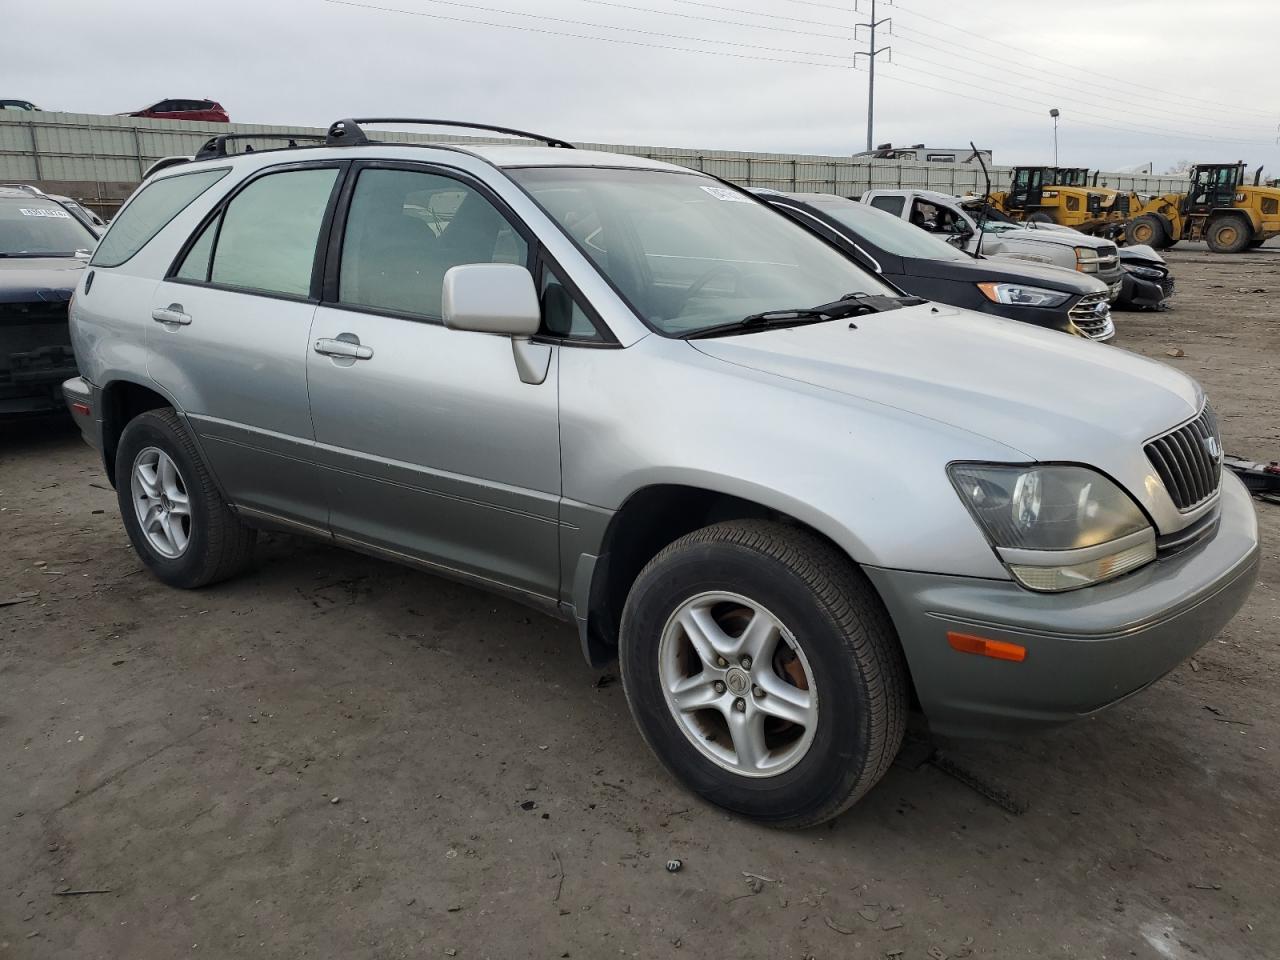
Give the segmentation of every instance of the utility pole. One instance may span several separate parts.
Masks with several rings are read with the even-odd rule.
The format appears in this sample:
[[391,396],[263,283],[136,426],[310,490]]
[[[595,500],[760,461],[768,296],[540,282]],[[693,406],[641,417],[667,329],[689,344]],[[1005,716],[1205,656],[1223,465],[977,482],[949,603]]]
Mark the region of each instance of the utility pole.
[[[891,47],[876,48],[876,31],[880,26],[891,23],[891,18],[877,20],[877,0],[870,0],[870,18],[868,22],[855,24],[855,36],[858,27],[869,27],[869,38],[867,51],[855,51],[855,63],[858,56],[868,56],[869,69],[866,148],[870,152],[874,147],[874,137],[873,132],[874,122],[875,70],[877,56],[883,53],[889,53],[891,58]],[[855,0],[855,12],[860,12],[858,6],[861,0]],[[892,0],[885,0],[891,4]]]
[[1059,164],[1058,139],[1058,121],[1060,114],[1059,108],[1051,108],[1049,113],[1053,120],[1054,126],[1054,165],[1056,169]]

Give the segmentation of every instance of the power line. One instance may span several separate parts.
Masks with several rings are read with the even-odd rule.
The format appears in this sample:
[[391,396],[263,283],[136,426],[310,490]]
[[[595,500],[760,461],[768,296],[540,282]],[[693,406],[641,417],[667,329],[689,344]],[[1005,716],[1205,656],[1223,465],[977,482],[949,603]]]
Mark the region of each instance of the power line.
[[671,0],[673,2],[739,14],[806,24],[826,26],[844,30],[851,31],[851,26],[824,21],[801,18],[772,13],[743,9],[706,2],[702,0]]
[[[346,0],[321,0],[329,4],[386,13],[421,17],[450,22],[484,26],[542,35],[612,43],[630,46],[758,61],[847,70],[855,69],[853,64],[825,63],[806,60],[766,57],[700,48],[693,48],[599,36],[572,33],[543,28],[459,17],[419,10],[408,10]],[[688,39],[697,42],[708,42],[698,38],[689,38],[676,35],[654,34],[672,39]]]
[[[1102,73],[1091,68],[1085,68],[1038,53],[1034,57],[1066,67],[1074,72],[1086,74],[1095,79],[1101,78],[1161,95],[1166,98],[1172,96],[1180,100],[1191,100],[1218,107],[1215,101],[1183,95],[1178,93],[1126,80]],[[994,47],[1000,47],[1007,56],[1008,51],[1005,46],[985,35],[932,16],[915,11],[908,7],[898,6],[899,10],[910,15],[934,22],[950,30],[957,31],[976,38]],[[1272,115],[1256,111],[1242,111],[1274,120]],[[791,2],[810,2],[810,0],[791,0]]]
[[817,51],[775,47],[729,40],[674,34],[634,27],[621,26],[500,8],[457,0],[427,0],[431,3],[487,13],[520,17],[595,29],[611,30],[651,37],[715,44],[768,52],[817,57],[821,57],[853,63],[857,58],[841,54],[833,54]]
[[612,8],[679,18],[721,25],[809,36],[839,42],[846,42],[850,38],[833,37],[831,34],[772,25],[748,23],[673,11],[639,6],[607,0],[581,0],[581,2]]
[[[1227,143],[1268,144],[1272,141],[1235,140],[1221,137],[1205,137],[1167,132],[1135,131],[1132,126],[1110,123],[1100,120],[1074,120],[1073,122],[1081,126],[1135,133],[1145,137],[1153,136],[1184,141]],[[891,72],[885,75],[898,82],[988,105],[998,105],[1031,115],[1042,116],[1042,110],[1032,110],[1019,105],[996,99],[994,94],[988,93],[983,97],[961,93],[947,87],[939,87],[903,78]],[[951,83],[955,83],[954,78],[936,75],[932,75]],[[1039,106],[1039,102],[1017,98],[1026,103],[1034,103]],[[916,68],[903,68],[901,64],[893,64],[895,68],[912,69]]]
[[[1112,120],[1127,124],[1129,129],[1137,132],[1171,136],[1188,139],[1213,140],[1220,142],[1260,144],[1268,144],[1272,141],[1232,138],[1219,135],[1210,138],[1189,136],[1174,134],[1167,129],[1134,122],[1122,117],[1099,116],[1082,110],[1078,115],[1094,119]],[[925,70],[915,66],[906,66],[905,69],[942,80],[950,84],[971,87],[990,94],[990,87]],[[1002,96],[1041,106],[1043,101],[1018,96],[1014,94],[1002,94]],[[932,61],[923,61],[934,65]]]
[[[1139,111],[1120,105],[1118,101],[1096,99],[1092,100],[1078,100],[1071,94],[1063,94],[1059,88],[1041,83],[1019,84],[1022,89],[1033,89],[1037,92],[1044,92],[1062,102],[1082,105],[1087,109],[1095,107],[1115,113],[1144,117],[1166,118],[1177,121],[1195,119],[1198,126],[1218,126],[1228,128],[1228,132],[1237,133],[1244,132],[1243,128],[1254,127],[1254,121],[1232,121],[1214,120],[1177,114],[1171,111],[1150,108]],[[977,73],[967,65],[963,67],[952,67],[920,56],[920,61],[945,69],[960,73],[965,76],[987,78],[989,74]],[[921,42],[909,36],[905,37],[900,34],[895,35],[900,42],[944,53],[948,52],[943,48]],[[1004,65],[994,65],[993,69],[1003,72],[1036,80],[1036,75]],[[1262,127],[1258,127],[1249,131],[1252,136],[1263,135]],[[994,83],[1008,78],[1001,76],[991,78]],[[915,56],[908,50],[908,56]],[[1114,102],[1117,106],[1109,107]]]
[[[928,44],[914,37],[925,37],[945,43],[951,43],[947,38],[928,33],[913,26],[901,27],[897,29],[906,31],[906,35],[898,34],[902,39],[940,52],[951,53],[951,50]],[[1025,63],[1036,71],[1035,77],[1045,76],[1059,79],[1063,82],[1078,87],[1081,79],[1058,72],[1046,69],[1038,63]],[[1180,98],[1176,96],[1168,97],[1171,105],[1177,105],[1187,114],[1207,121],[1205,107],[1190,108],[1185,106]],[[1265,116],[1215,103],[1212,112],[1213,116],[1222,117],[1238,111],[1243,116]],[[1162,98],[1117,89],[1112,92],[1118,97],[1134,97],[1141,96],[1145,100],[1158,100]],[[1012,55],[1005,51],[1005,57],[1017,64],[1024,65],[1017,57],[1028,58],[1027,54]],[[1018,72],[1011,68],[1001,67],[1012,72]],[[993,41],[988,41],[995,46],[1000,46]],[[1023,76],[1033,76],[1024,72]],[[1246,121],[1239,122],[1257,122],[1252,120]]]
[[[840,70],[854,70],[853,64],[835,63],[761,56],[702,48],[693,48],[603,36],[575,33],[539,27],[469,18],[421,10],[408,10],[352,0],[322,0],[328,4],[370,11],[420,17],[449,22],[483,26],[540,35],[617,44],[635,47],[763,62],[789,64]],[[1040,111],[1026,109],[995,98],[984,87],[985,97],[978,97],[906,79],[891,73],[891,77],[897,82],[990,105],[995,104],[1025,113],[1038,115]],[[1152,132],[1136,131],[1143,135],[1190,141],[1270,144],[1270,141],[1234,140],[1221,137],[1208,138],[1167,132],[1157,128],[1151,128]],[[1078,125],[1135,133],[1134,125],[1121,126],[1099,119],[1092,122],[1077,120]],[[914,72],[936,77],[949,83],[967,86],[954,78],[928,72],[916,67],[904,67]],[[645,31],[648,35],[680,40],[691,39],[706,42],[696,38]],[[1038,107],[1040,102],[1019,98]],[[485,7],[499,13],[508,12]]]

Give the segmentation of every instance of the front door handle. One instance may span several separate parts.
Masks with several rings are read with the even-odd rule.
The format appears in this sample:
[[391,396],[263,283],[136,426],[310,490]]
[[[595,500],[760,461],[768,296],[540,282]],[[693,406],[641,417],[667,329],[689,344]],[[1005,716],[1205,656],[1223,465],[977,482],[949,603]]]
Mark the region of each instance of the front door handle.
[[346,339],[336,339],[322,338],[316,340],[314,344],[315,352],[327,356],[338,358],[365,360],[373,358],[374,352],[372,348]]
[[191,316],[183,312],[183,305],[176,303],[172,303],[166,308],[157,308],[152,311],[152,319],[157,322],[178,325],[189,325],[192,321]]

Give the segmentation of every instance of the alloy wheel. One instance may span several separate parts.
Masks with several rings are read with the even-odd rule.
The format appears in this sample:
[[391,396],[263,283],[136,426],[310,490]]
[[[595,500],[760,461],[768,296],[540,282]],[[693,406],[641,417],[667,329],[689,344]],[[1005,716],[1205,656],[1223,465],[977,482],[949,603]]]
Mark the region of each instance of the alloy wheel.
[[816,733],[819,701],[811,667],[793,634],[766,607],[738,593],[702,593],[683,602],[667,621],[659,645],[659,676],[668,707],[682,732],[703,755],[725,769],[746,777],[772,777],[791,769],[807,754]]
[[137,518],[142,531],[152,549],[165,559],[177,559],[187,550],[191,535],[191,520],[190,502],[185,483],[173,459],[160,448],[149,446],[140,451],[135,459],[131,473],[131,494]]

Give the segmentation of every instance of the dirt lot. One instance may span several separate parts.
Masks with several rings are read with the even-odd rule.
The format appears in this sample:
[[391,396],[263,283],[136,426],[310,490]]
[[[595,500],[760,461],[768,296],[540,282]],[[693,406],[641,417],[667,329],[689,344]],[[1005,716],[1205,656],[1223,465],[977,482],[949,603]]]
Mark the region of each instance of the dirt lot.
[[[264,544],[257,573],[202,593],[171,592],[140,572],[95,456],[63,425],[38,423],[0,437],[0,598],[39,590],[38,599],[0,609],[0,958],[171,958],[183,955],[352,958],[851,957],[1273,958],[1280,955],[1280,556],[1280,506],[1257,505],[1267,543],[1262,579],[1244,612],[1190,664],[1112,712],[1039,741],[949,745],[953,759],[1028,808],[1014,816],[932,765],[897,767],[867,799],[828,828],[792,834],[757,828],[692,800],[648,754],[631,724],[620,687],[583,665],[573,629],[500,599],[373,560],[281,536]],[[1280,249],[1233,257],[1175,250],[1176,310],[1119,316],[1119,346],[1172,362],[1204,382],[1223,418],[1228,451],[1255,457],[1280,457]],[[683,858],[681,873],[663,869],[669,857]]]

